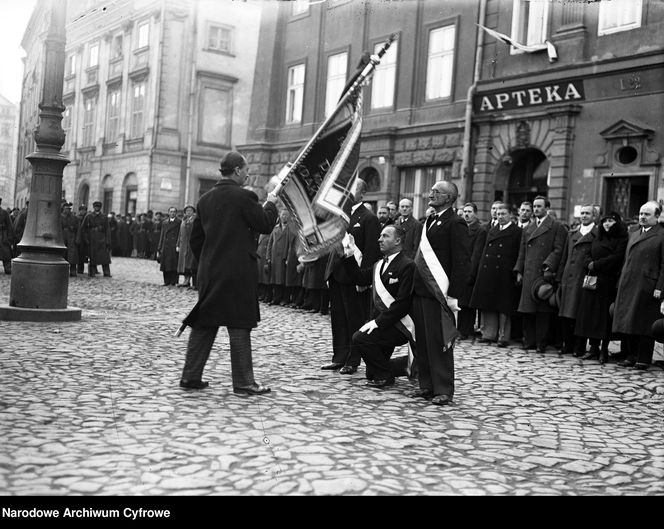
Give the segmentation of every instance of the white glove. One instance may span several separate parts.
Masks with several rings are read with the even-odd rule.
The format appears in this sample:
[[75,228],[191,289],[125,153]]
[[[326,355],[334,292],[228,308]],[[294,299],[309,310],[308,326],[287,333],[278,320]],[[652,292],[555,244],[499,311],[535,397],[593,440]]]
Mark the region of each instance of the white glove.
[[446,299],[448,305],[451,310],[455,312],[459,312],[460,308],[458,304],[458,300],[449,296]]
[[378,327],[375,321],[376,320],[371,320],[363,325],[359,330],[361,332],[366,332],[364,333],[369,334],[374,330],[378,328]]

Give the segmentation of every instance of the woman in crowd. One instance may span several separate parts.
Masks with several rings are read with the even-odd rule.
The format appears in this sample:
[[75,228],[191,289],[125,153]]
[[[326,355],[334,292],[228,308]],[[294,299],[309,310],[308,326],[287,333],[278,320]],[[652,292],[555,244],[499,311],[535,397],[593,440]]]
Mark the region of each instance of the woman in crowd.
[[584,340],[589,338],[591,349],[585,358],[597,358],[602,363],[606,363],[608,359],[608,345],[611,338],[611,331],[612,323],[609,308],[616,298],[618,280],[623,262],[628,238],[627,228],[618,213],[612,212],[602,216],[598,228],[598,235],[592,243],[590,260],[586,265],[587,275],[598,277],[595,290],[582,289],[575,326],[575,335]]

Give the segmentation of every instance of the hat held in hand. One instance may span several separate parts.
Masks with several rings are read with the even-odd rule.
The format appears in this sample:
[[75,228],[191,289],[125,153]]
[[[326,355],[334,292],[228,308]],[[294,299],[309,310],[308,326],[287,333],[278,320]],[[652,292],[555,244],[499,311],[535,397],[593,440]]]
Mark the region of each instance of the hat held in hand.
[[537,302],[548,301],[555,293],[555,287],[552,282],[540,276],[536,278],[533,282],[531,289],[531,296],[533,300]]

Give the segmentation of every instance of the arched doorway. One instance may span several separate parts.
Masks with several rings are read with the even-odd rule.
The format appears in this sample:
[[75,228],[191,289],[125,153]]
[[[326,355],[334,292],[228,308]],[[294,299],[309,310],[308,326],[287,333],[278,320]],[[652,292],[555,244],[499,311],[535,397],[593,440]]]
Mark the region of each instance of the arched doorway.
[[123,213],[126,215],[131,215],[133,218],[136,214],[137,194],[137,179],[135,173],[131,172],[125,176],[122,188],[124,193],[122,194],[124,205]]
[[506,194],[501,199],[512,204],[512,209],[516,209],[524,201],[531,201],[538,195],[548,196],[548,175],[550,163],[545,154],[537,148],[530,147],[511,151],[503,157],[501,164],[508,175]]
[[82,182],[79,187],[77,205],[84,205],[89,208],[89,196],[90,190],[89,186],[86,182]]

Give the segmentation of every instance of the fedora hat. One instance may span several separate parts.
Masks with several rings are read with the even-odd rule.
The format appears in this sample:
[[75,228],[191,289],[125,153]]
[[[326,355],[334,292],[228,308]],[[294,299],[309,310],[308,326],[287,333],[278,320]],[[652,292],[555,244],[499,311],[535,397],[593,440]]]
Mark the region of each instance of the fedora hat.
[[531,289],[531,296],[534,301],[539,302],[548,301],[555,293],[555,286],[548,280],[540,276],[535,279],[532,284]]
[[655,321],[652,326],[652,333],[654,340],[660,343],[664,343],[664,317]]

